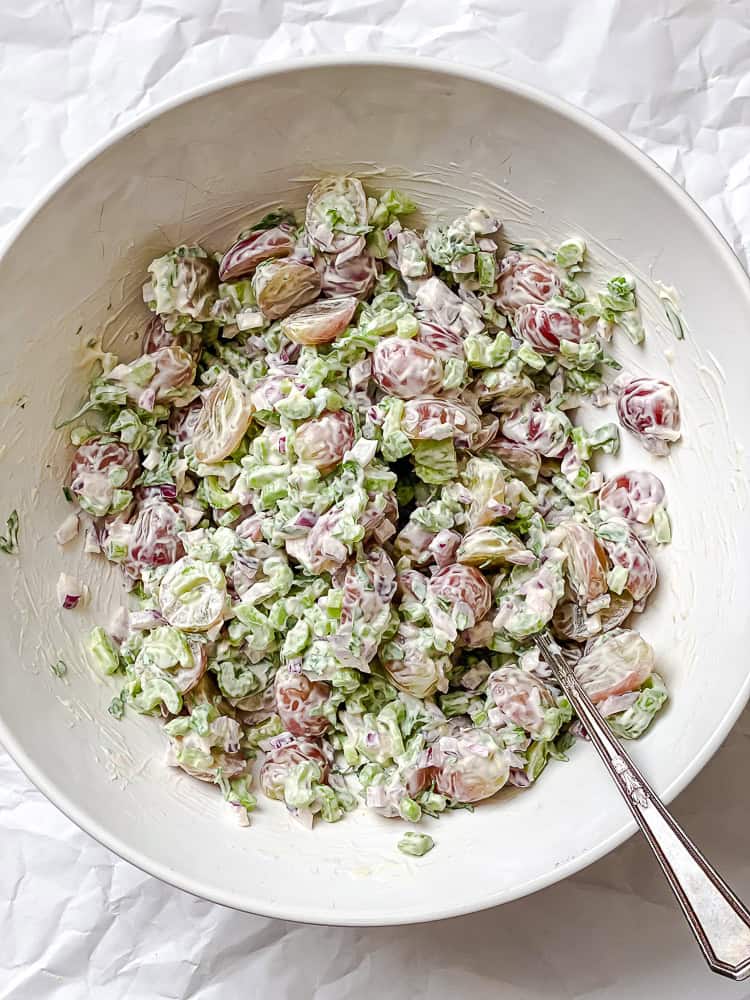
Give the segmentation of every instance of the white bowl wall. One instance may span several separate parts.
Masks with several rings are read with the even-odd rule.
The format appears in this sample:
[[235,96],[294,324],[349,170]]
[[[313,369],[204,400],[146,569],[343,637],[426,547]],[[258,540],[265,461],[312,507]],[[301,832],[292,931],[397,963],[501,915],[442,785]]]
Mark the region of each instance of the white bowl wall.
[[[657,471],[667,486],[676,540],[660,557],[662,587],[642,623],[672,692],[670,707],[632,753],[658,790],[670,798],[694,776],[726,734],[747,698],[748,555],[750,546],[744,454],[750,437],[747,381],[750,287],[737,261],[707,220],[669,178],[620,138],[573,109],[490,76],[423,63],[355,61],[336,65],[309,63],[227,81],[117,134],[60,183],[24,221],[0,265],[0,403],[3,516],[17,507],[21,518],[21,559],[1,555],[0,737],[23,769],[61,809],[103,843],[153,874],[203,896],[251,911],[299,920],[368,924],[419,921],[470,911],[515,898],[574,872],[623,840],[633,825],[589,746],[577,745],[567,765],[553,763],[533,789],[427,824],[438,846],[423,859],[407,859],[395,850],[403,826],[364,813],[308,833],[277,804],[263,800],[249,830],[233,826],[217,791],[163,766],[164,742],[157,721],[129,715],[119,723],[105,712],[117,686],[94,675],[83,661],[79,640],[94,622],[106,621],[123,592],[117,575],[93,557],[58,549],[53,533],[68,510],[60,488],[71,452],[53,424],[81,403],[97,337],[132,356],[147,317],[139,293],[150,259],[182,241],[223,249],[248,219],[282,202],[299,208],[313,180],[325,172],[357,172],[374,190],[396,185],[413,194],[430,216],[481,203],[501,214],[512,237],[584,233],[597,263],[612,274],[626,266],[644,279],[642,299],[649,337],[645,348],[620,347],[626,367],[673,379],[683,403],[684,441],[667,460],[652,459],[630,441],[612,467],[646,466]],[[91,610],[63,613],[56,608],[55,585],[60,570],[75,570],[94,585]],[[690,331],[682,344],[670,331],[650,278],[676,286]],[[61,656],[69,666],[66,680],[57,680],[48,667]]]

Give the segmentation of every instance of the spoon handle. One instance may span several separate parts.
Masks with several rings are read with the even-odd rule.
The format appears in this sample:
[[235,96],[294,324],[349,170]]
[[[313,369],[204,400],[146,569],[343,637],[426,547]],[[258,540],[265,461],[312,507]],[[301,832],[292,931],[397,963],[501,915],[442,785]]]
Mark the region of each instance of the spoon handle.
[[625,751],[576,678],[574,672],[548,634],[543,633],[534,637],[544,658],[551,668],[652,849],[670,885],[711,969],[738,982],[750,976],[750,913],[677,823]]

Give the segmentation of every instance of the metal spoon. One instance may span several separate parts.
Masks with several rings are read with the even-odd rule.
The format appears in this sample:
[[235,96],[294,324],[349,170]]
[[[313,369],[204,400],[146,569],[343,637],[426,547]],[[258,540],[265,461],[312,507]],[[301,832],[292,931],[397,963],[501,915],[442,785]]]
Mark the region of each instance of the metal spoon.
[[737,981],[750,977],[750,913],[677,823],[627,754],[589,698],[549,633],[534,635],[536,644],[570,702],[652,849],[671,887],[709,965],[713,971]]

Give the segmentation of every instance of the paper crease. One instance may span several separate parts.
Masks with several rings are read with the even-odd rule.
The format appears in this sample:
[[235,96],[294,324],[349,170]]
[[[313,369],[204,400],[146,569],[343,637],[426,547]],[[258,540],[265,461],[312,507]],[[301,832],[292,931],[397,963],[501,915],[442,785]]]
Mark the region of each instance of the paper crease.
[[[574,102],[621,131],[677,179],[706,210],[746,264],[750,250],[750,10],[744,1],[648,0],[528,0],[523,4],[506,0],[317,0],[293,2],[226,0],[5,0],[0,8],[0,82],[4,99],[0,138],[4,182],[0,191],[0,234],[58,171],[111,130],[152,105],[202,82],[247,67],[305,55],[355,53],[419,54],[495,70]],[[376,996],[380,999],[592,1000],[750,998],[750,987],[719,982],[707,973],[645,846],[636,838],[579,875],[535,895],[486,913],[410,928],[351,929],[307,927],[240,914],[193,898],[120,861],[71,824],[33,788],[2,751],[0,754],[0,1000],[131,1000],[256,998],[334,1000]],[[720,752],[675,804],[675,811],[745,899],[750,898],[746,772],[750,740],[750,713],[746,712]]]

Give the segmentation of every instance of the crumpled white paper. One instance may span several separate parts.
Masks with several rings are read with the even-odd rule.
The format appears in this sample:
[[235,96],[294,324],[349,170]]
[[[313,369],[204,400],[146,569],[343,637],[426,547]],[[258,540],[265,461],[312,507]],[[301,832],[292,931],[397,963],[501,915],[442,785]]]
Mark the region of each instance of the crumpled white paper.
[[[750,14],[743,0],[590,0],[477,0],[57,0],[3,0],[0,10],[0,163],[0,227],[6,227],[58,170],[132,115],[205,80],[256,64],[318,53],[387,52],[427,55],[496,70],[573,101],[624,133],[672,174],[701,203],[746,263],[750,247]],[[575,878],[493,911],[419,927],[369,930],[306,927],[235,913],[172,889],[121,861],[72,825],[34,789],[0,750],[0,960],[0,1000],[130,1000],[251,998],[345,1000],[351,997],[520,1000],[582,998],[590,1000],[750,998],[750,986],[723,982],[708,974],[648,849],[637,837]],[[750,711],[745,713],[724,747],[675,804],[675,812],[738,891],[750,900],[746,763],[750,749]],[[706,663],[706,683],[720,683],[720,665]],[[53,266],[57,248],[39,267]]]

